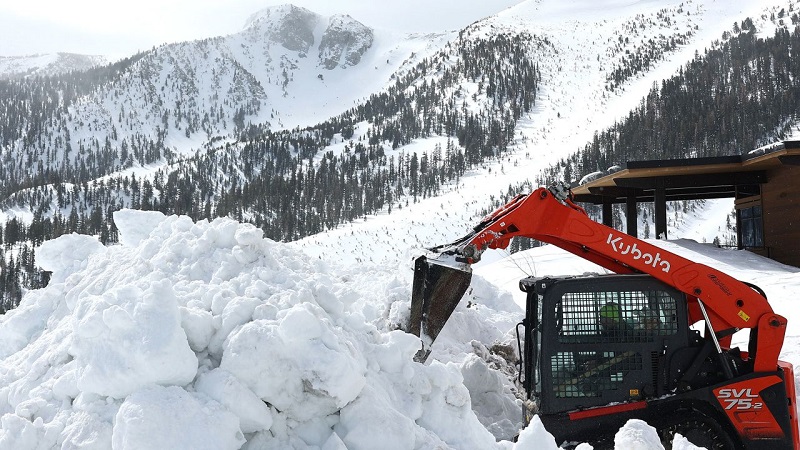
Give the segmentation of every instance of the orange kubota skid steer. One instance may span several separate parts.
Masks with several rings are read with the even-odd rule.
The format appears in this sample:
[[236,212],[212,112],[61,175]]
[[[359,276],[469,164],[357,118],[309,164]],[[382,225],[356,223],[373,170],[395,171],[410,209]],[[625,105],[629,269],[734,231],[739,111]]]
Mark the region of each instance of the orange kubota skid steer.
[[[523,279],[519,286],[527,295],[526,314],[517,330],[520,343],[519,379],[527,397],[523,413],[526,424],[535,413],[559,442],[591,442],[598,448],[613,445],[614,433],[631,418],[642,419],[657,428],[668,449],[675,432],[708,449],[800,449],[793,367],[778,360],[786,328],[786,319],[774,313],[761,289],[591,220],[582,208],[573,203],[565,185],[556,185],[516,197],[480,222],[469,235],[453,243],[432,249],[440,255],[433,260],[422,256],[416,260],[409,331],[423,338],[418,360],[427,358],[431,346],[470,284],[471,266],[487,248],[505,248],[513,237],[522,236],[553,244],[616,273],[602,276]],[[739,330],[749,330],[748,349],[731,348],[731,336]]]

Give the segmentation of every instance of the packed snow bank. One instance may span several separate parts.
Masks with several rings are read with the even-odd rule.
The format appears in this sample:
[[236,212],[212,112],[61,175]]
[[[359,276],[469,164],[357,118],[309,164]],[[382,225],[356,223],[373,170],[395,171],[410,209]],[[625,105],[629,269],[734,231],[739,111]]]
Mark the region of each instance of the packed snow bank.
[[493,368],[502,362],[488,347],[503,343],[522,314],[509,297],[477,277],[469,301],[460,306],[441,337],[454,345],[438,350],[442,358],[424,365],[412,361],[420,340],[396,329],[407,317],[412,273],[410,261],[401,267],[360,266],[335,268],[262,237],[261,230],[226,219],[193,223],[189,218],[123,210],[114,215],[122,243],[106,248],[87,236],[69,235],[44,243],[38,253],[41,265],[54,273],[49,287],[26,293],[20,306],[0,317],[0,448],[139,449],[143,448],[232,449],[322,449],[539,448],[541,429],[525,446],[497,439],[513,437],[520,427],[520,410],[506,377]]

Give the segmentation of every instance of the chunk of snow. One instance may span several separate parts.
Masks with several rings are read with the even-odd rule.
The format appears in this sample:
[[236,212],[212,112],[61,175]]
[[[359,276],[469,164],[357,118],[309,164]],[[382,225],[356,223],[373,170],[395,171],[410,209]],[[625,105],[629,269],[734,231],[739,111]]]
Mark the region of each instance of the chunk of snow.
[[664,450],[664,447],[655,428],[643,421],[638,419],[629,419],[626,423],[616,434],[614,440],[615,448],[630,450]]
[[190,393],[179,387],[173,386],[168,387],[154,386],[133,393],[122,403],[115,418],[112,439],[113,449],[138,449],[153,448],[199,450],[203,449],[214,450],[237,450],[246,442],[239,426],[239,421],[236,416],[208,397]]
[[262,399],[299,421],[308,420],[313,416],[331,414],[354,400],[366,383],[365,372],[367,363],[355,354],[354,350],[324,316],[320,308],[305,303],[290,308],[278,320],[256,320],[248,323],[234,331],[226,342],[220,367],[235,375]]
[[143,240],[148,237],[155,228],[167,218],[163,213],[156,211],[143,211],[124,209],[113,212],[113,219],[118,231],[120,244],[133,247],[137,245]]
[[224,406],[239,418],[241,431],[246,434],[269,429],[272,423],[272,419],[269,407],[233,375],[223,370],[216,369],[199,376],[194,389],[207,395]]
[[94,237],[74,233],[69,235],[64,235],[52,240],[46,242],[41,245],[36,252],[37,262],[40,267],[46,271],[52,272],[52,279],[59,281],[67,274],[79,270],[83,265],[87,264],[87,260],[92,254],[105,251],[107,249]]
[[555,441],[554,437],[545,429],[538,415],[535,415],[526,428],[522,430],[516,443],[512,450],[557,450],[558,446]]
[[76,305],[73,317],[73,338],[69,353],[74,356],[77,364],[77,383],[81,391],[119,398],[123,398],[135,391],[150,384],[183,385],[190,383],[196,375],[198,360],[190,348],[185,333],[181,327],[181,319],[175,296],[170,283],[165,280],[145,280],[134,282],[145,286],[112,286],[102,295],[81,297]]

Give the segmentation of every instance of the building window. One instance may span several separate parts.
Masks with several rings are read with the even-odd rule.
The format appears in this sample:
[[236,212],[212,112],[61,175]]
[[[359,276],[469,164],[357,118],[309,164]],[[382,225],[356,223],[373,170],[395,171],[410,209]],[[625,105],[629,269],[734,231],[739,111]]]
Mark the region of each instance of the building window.
[[740,229],[741,243],[744,248],[760,247],[764,246],[763,236],[762,209],[760,205],[756,205],[750,207],[738,209]]

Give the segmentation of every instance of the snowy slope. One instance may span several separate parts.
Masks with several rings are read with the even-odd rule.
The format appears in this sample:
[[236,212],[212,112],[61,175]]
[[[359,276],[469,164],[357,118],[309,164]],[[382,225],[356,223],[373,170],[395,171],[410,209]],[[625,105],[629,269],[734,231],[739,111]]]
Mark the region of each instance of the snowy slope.
[[[521,29],[549,42],[550,46],[541,49],[540,69],[543,79],[535,109],[518,122],[511,153],[501,161],[490,163],[470,173],[443,195],[408,204],[391,212],[302,240],[295,244],[313,255],[351,264],[364,260],[404,257],[409,249],[434,246],[452,241],[467,233],[493,199],[500,198],[511,187],[528,180],[536,189],[540,170],[583,147],[597,130],[604,130],[636,107],[655,82],[675,74],[684,64],[709,47],[737,22],[751,16],[761,33],[769,34],[775,29],[769,15],[781,9],[798,8],[797,2],[780,0],[755,2],[740,0],[722,2],[694,0],[626,1],[617,0],[565,2],[554,0],[529,0],[469,27],[468,31],[475,34],[516,33]],[[653,57],[648,71],[637,74],[612,92],[607,90],[607,77],[620,62],[631,54],[646,53],[658,48],[649,41],[682,37],[686,42],[670,52]],[[687,237],[709,243],[727,232],[721,229],[733,207],[732,199],[707,202],[716,219],[707,216],[704,230],[671,222],[669,233],[670,237]],[[408,154],[431,151],[438,140],[418,140],[402,149]],[[340,244],[344,238],[351,242],[347,247]]]
[[450,38],[452,33],[433,34],[424,36],[399,34],[385,30],[375,30],[347,16],[340,15],[325,17],[303,8],[285,5],[266,9],[253,15],[242,32],[224,38],[223,43],[237,62],[252,75],[265,90],[266,100],[261,115],[251,119],[253,123],[267,122],[276,129],[310,126],[343,112],[369,95],[382,89],[389,81],[392,73],[415,59],[407,60],[411,54],[428,54]]

